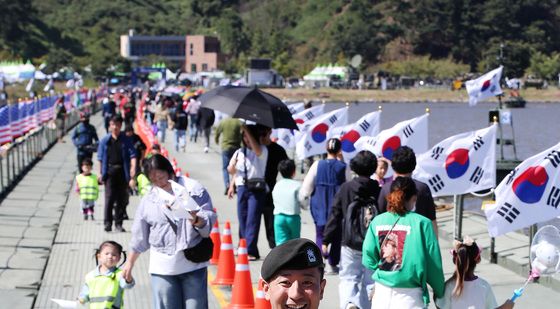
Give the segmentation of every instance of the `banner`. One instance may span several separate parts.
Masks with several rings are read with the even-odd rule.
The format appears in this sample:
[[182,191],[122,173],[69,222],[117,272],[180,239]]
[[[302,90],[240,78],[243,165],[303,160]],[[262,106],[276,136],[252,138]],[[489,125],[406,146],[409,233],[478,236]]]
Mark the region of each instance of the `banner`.
[[391,128],[382,131],[375,137],[366,136],[359,138],[355,144],[356,150],[368,150],[372,152],[377,156],[382,156],[390,161],[395,150],[401,146],[407,146],[413,149],[416,154],[422,153],[428,151],[428,119],[429,113],[409,120],[400,122]]
[[448,138],[437,144],[429,151],[417,156],[417,166],[412,177],[428,184],[434,197],[439,196],[462,194],[484,190],[495,186],[496,157],[495,152],[497,124],[484,129],[459,134]]
[[476,105],[478,101],[481,101],[494,96],[499,95],[503,93],[500,86],[500,81],[502,73],[503,66],[500,67],[487,73],[476,79],[467,81],[465,85],[469,96],[469,105],[472,106]]
[[495,191],[496,201],[495,205],[487,205],[484,210],[487,218],[489,234],[494,237],[560,216],[560,143],[524,161],[512,171],[506,177],[497,187]]
[[355,143],[363,136],[375,136],[379,133],[380,121],[380,111],[376,111],[367,114],[363,116],[346,131],[340,138],[342,146],[342,153],[345,161],[347,162],[355,156],[358,151],[355,146]]
[[305,125],[309,128],[306,131],[302,132],[302,137],[296,142],[296,155],[301,160],[314,155],[326,153],[326,143],[329,137],[329,129],[346,125],[348,116],[348,108],[344,107],[322,115]]

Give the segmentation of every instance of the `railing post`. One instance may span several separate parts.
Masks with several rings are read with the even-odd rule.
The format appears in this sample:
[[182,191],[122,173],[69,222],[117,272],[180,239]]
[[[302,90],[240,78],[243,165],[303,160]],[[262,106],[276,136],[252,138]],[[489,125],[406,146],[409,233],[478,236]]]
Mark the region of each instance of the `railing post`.
[[455,204],[454,221],[455,225],[454,232],[454,239],[457,240],[461,240],[462,238],[462,227],[464,199],[464,195],[456,195],[454,196]]

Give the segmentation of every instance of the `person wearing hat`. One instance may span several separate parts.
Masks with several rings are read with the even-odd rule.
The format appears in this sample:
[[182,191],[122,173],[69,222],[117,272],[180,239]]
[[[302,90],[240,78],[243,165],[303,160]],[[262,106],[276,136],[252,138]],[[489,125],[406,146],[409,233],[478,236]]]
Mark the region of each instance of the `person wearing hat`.
[[92,159],[93,154],[96,150],[99,139],[96,130],[94,126],[90,124],[89,119],[89,114],[82,112],[80,115],[80,123],[76,127],[72,135],[72,141],[77,149],[77,163],[79,172],[82,173],[82,161],[86,158]]
[[263,289],[265,294],[265,298],[269,300],[273,309],[287,308],[296,308],[317,309],[323,297],[326,281],[324,278],[324,265],[320,250],[313,241],[307,239],[297,238],[286,242],[272,249],[263,262],[261,269],[261,276],[264,282]]

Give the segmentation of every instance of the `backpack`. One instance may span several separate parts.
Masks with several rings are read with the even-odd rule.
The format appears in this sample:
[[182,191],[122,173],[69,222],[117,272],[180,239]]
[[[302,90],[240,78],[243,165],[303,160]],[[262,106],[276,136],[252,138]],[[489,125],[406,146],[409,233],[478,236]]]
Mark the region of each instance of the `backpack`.
[[362,251],[362,246],[370,223],[378,213],[377,202],[373,197],[364,198],[356,196],[352,202],[348,206],[343,222],[343,234],[345,238],[345,244],[352,249]]

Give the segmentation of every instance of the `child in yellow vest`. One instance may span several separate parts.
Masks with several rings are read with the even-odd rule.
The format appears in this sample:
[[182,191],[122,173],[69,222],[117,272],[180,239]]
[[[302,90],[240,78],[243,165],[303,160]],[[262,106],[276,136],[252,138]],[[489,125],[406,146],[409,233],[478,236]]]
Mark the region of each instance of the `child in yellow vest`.
[[[123,299],[124,289],[129,289],[133,287],[135,283],[133,278],[129,282],[123,277],[123,273],[119,266],[125,263],[126,259],[126,255],[123,251],[121,245],[113,241],[105,241],[100,246],[95,255],[97,267],[86,275],[85,279],[85,283],[77,300],[82,304],[88,303],[90,309],[102,309],[123,308]],[[124,261],[118,266],[117,265],[121,259],[121,255],[124,255]]]
[[88,215],[91,220],[94,220],[94,209],[95,203],[98,198],[99,194],[99,186],[98,179],[96,175],[92,173],[92,166],[93,164],[91,159],[85,158],[81,164],[82,169],[82,173],[76,176],[76,190],[79,194],[81,203],[82,212],[84,216],[84,220],[88,220]]

